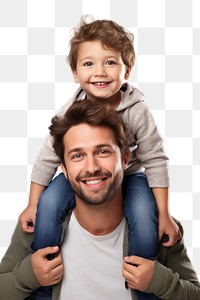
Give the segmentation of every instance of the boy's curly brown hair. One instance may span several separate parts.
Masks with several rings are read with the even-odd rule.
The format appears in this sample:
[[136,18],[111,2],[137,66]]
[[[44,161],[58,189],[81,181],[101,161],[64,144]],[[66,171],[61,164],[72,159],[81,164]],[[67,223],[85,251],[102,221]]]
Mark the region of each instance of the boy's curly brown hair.
[[103,47],[112,49],[120,52],[123,61],[126,66],[130,68],[134,65],[135,55],[134,47],[133,42],[134,42],[134,38],[133,34],[122,27],[115,22],[111,20],[107,20],[105,19],[101,20],[97,20],[88,22],[87,20],[87,16],[83,16],[79,26],[73,29],[73,35],[69,43],[70,47],[69,55],[68,55],[67,59],[72,70],[76,70],[77,58],[78,49],[80,44],[87,41],[93,41],[98,40],[102,42]]

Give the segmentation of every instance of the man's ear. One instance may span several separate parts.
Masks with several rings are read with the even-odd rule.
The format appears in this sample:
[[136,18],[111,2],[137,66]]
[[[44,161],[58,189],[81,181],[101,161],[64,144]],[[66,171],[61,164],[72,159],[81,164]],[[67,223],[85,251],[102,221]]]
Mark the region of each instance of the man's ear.
[[63,172],[66,178],[67,180],[68,178],[67,171],[64,165],[62,163],[61,165],[61,169]]
[[130,160],[130,151],[128,148],[126,152],[124,155],[123,160],[123,164],[124,170],[127,168]]
[[71,69],[74,79],[75,83],[79,83],[79,80],[76,69],[73,70]]

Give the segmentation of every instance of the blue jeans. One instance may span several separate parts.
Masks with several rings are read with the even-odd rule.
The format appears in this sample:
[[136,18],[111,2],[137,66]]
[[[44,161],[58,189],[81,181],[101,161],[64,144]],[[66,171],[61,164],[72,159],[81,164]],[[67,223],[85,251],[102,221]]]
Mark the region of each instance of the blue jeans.
[[[152,191],[149,187],[145,174],[142,172],[124,177],[123,184],[124,206],[124,213],[128,223],[129,227],[129,255],[134,255],[149,259],[157,259],[158,255],[158,251],[157,247],[158,243],[158,212],[155,200]],[[154,294],[150,294],[144,293],[140,291],[136,291],[137,296],[139,300],[149,300],[158,299]]]
[[74,191],[72,189],[68,181],[65,177],[63,173],[61,173],[51,182],[46,190],[42,194],[39,201],[37,209],[36,220],[34,232],[34,240],[31,246],[32,251],[37,251],[38,249],[50,246],[54,246],[59,245],[62,232],[61,223],[65,216],[66,212],[72,210],[75,205]]
[[156,259],[158,254],[157,252],[158,236],[158,213],[156,203],[152,191],[149,187],[145,174],[142,172],[124,177],[123,185],[124,205],[124,211],[129,227],[129,238],[130,244],[129,251],[129,255],[135,255],[143,257],[149,259]]
[[52,300],[52,287],[50,286],[46,286],[48,287],[41,287],[37,290],[30,296],[27,298],[24,299],[31,300]]
[[[124,211],[129,227],[129,255],[135,255],[150,259],[154,259],[157,258],[158,229],[158,215],[157,208],[152,191],[149,187],[145,174],[141,172],[131,175],[125,176],[123,183],[124,207]],[[61,223],[67,211],[72,210],[75,205],[74,193],[68,181],[65,177],[63,173],[61,173],[51,182],[46,190],[42,194],[38,203],[34,235],[34,240],[31,247],[33,251],[49,246],[59,245],[62,232]],[[138,299],[157,299],[154,295],[138,292]],[[143,294],[146,298],[142,298]]]

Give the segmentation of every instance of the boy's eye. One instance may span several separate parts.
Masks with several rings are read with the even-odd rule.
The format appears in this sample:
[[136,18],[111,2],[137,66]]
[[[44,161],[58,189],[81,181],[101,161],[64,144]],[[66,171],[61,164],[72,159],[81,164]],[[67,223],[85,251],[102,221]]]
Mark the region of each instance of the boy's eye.
[[116,62],[112,60],[110,60],[105,63],[108,65],[112,65],[116,64]]
[[93,63],[91,62],[85,62],[83,65],[87,67],[89,67],[93,65]]

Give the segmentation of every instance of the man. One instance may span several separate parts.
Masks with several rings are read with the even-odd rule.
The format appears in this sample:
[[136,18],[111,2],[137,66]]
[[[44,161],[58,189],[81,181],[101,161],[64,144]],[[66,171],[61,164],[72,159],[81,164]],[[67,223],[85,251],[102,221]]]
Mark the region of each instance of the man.
[[[29,248],[33,236],[22,231],[19,224],[13,235],[11,243],[0,265],[0,299],[16,300],[25,298],[34,299],[34,291],[43,286],[53,285],[53,300],[93,299],[97,300],[116,299],[137,299],[134,289],[154,294],[161,299],[200,300],[200,285],[186,252],[182,238],[174,247],[166,248],[160,242],[158,261],[152,261],[134,256],[128,257],[128,232],[123,213],[122,184],[124,169],[128,167],[129,155],[128,146],[128,134],[125,126],[116,112],[101,104],[96,104],[86,100],[74,102],[63,117],[55,117],[52,121],[50,132],[53,137],[53,146],[62,163],[62,169],[75,192],[76,206],[72,212],[66,216],[63,222],[63,230],[60,254],[58,247],[48,247],[31,254]],[[59,253],[53,260],[48,260],[47,255]]]

